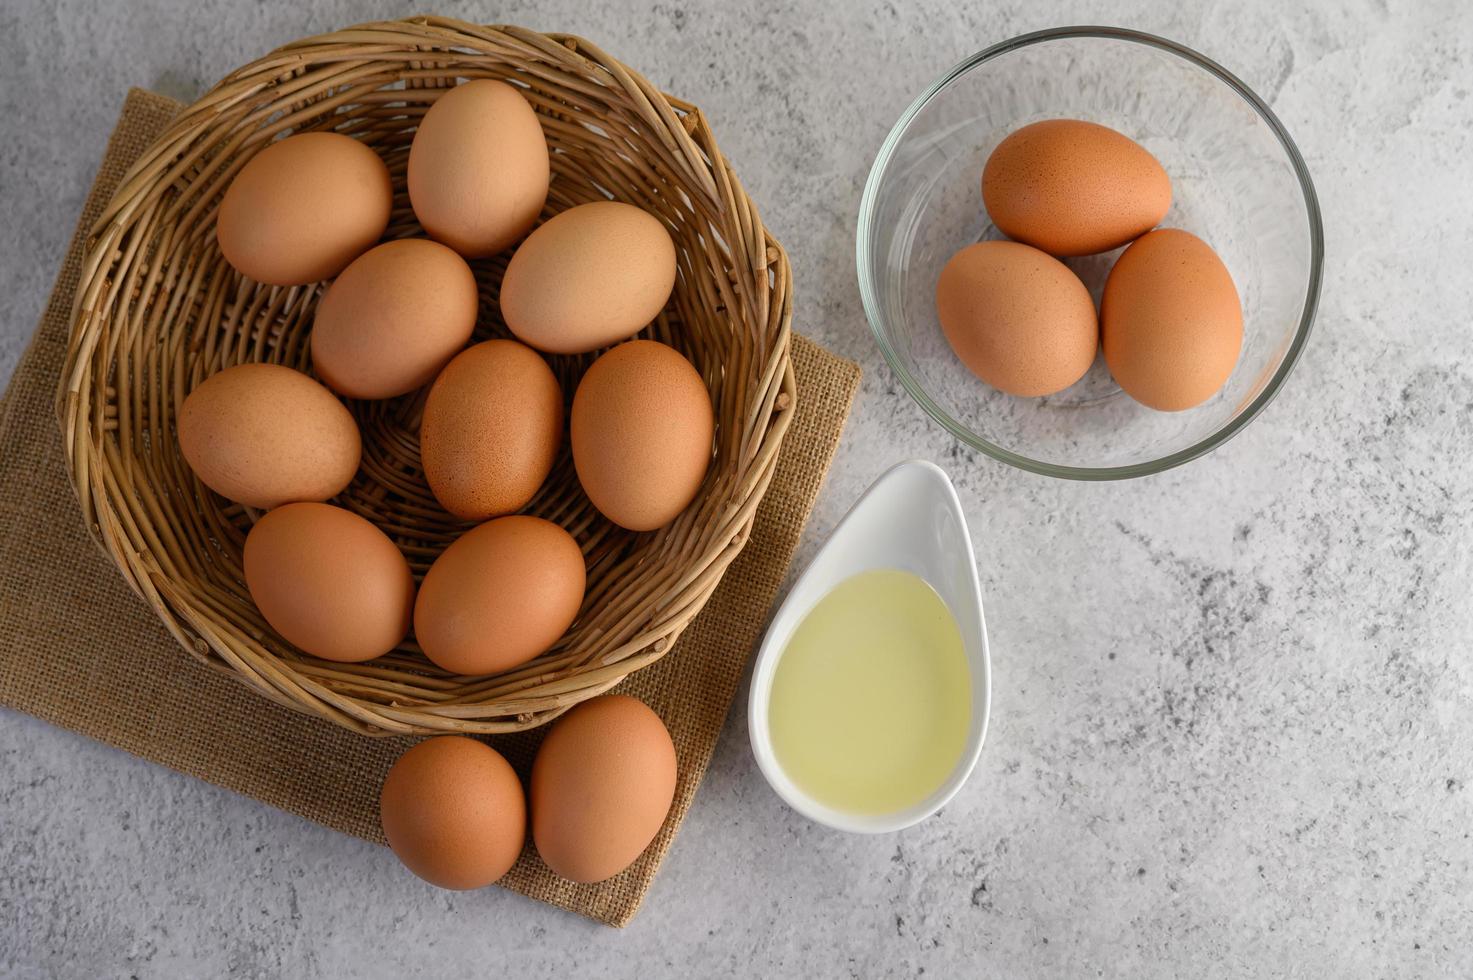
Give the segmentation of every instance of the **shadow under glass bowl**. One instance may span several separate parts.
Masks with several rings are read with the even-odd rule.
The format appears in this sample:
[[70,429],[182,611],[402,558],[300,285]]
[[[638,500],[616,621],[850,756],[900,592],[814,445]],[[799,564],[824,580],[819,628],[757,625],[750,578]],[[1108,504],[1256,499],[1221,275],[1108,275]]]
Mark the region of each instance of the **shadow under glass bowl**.
[[[1212,450],[1245,426],[1280,390],[1308,340],[1320,289],[1323,243],[1319,208],[1309,173],[1293,141],[1264,102],[1228,71],[1185,47],[1148,34],[1105,27],[1070,27],[1027,34],[986,49],[953,68],[909,107],[885,139],[870,173],[861,203],[857,240],[858,276],[867,319],[885,358],[915,400],[948,431],[977,450],[1029,471],[1062,478],[1100,480],[1142,476],[1168,469]],[[1173,203],[1161,226],[1190,230],[1217,250],[1236,282],[1244,310],[1244,342],[1236,368],[1223,389],[1206,403],[1184,412],[1161,413],[1138,404],[1118,389],[1099,355],[1087,375],[1067,390],[1044,398],[1022,399],[994,390],[967,371],[946,344],[937,319],[934,290],[941,268],[958,249],[980,240],[1002,238],[982,206],[980,180],[985,160],[1003,138],[1023,125],[1049,118],[1079,118],[1115,128],[1153,152],[1172,178]],[[1118,251],[1064,261],[1080,275],[1096,300]]]

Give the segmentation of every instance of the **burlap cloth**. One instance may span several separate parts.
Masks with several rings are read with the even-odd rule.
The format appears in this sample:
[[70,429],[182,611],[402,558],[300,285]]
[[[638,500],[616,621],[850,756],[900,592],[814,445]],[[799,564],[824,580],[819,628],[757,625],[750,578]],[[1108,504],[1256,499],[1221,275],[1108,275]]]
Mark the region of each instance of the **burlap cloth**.
[[[381,843],[376,795],[386,769],[410,741],[364,737],[287,710],[186,656],[88,535],[64,469],[52,399],[65,349],[84,236],[130,163],[152,142],[182,105],[138,89],[129,93],[38,330],[0,403],[0,703],[344,832]],[[660,835],[634,867],[594,887],[574,885],[552,876],[530,848],[501,884],[526,896],[621,926],[633,918],[692,801],[712,754],[745,662],[757,639],[835,450],[860,376],[858,367],[798,337],[793,350],[799,406],[750,541],[706,607],[667,657],[631,677],[618,689],[646,700],[666,721],[677,747],[679,776],[674,805]],[[491,740],[525,775],[539,732]]]

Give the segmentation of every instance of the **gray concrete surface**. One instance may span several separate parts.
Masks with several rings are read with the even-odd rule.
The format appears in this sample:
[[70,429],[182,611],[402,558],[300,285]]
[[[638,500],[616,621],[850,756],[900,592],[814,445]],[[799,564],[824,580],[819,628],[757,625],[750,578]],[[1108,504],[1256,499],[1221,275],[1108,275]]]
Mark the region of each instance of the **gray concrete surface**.
[[[0,974],[8,977],[403,976],[815,976],[1443,977],[1473,974],[1473,551],[1473,422],[1469,249],[1473,244],[1473,13],[1460,1],[1187,4],[1018,2],[620,4],[444,2],[447,14],[584,33],[708,112],[728,153],[796,263],[798,327],[867,367],[864,391],[804,547],[810,553],[862,486],[896,458],[926,455],[952,470],[973,524],[996,659],[995,723],[976,778],[938,818],[899,836],[857,839],[818,830],[784,808],[759,778],[735,712],[684,832],[635,925],[620,933],[496,890],[450,896],[415,882],[385,852],[19,716],[0,712]],[[1176,37],[1225,63],[1268,97],[1304,151],[1321,191],[1329,243],[1323,306],[1315,339],[1286,392],[1244,433],[1214,455],[1157,478],[1111,485],[1068,484],[1027,475],[961,451],[904,396],[867,336],[853,279],[853,230],[862,180],[886,129],[919,88],[963,54],[1029,28],[1104,20]],[[127,85],[147,86],[183,98],[280,41],[378,16],[416,12],[392,3],[8,1],[0,9],[0,291],[5,307],[0,376],[7,376],[38,314]]]

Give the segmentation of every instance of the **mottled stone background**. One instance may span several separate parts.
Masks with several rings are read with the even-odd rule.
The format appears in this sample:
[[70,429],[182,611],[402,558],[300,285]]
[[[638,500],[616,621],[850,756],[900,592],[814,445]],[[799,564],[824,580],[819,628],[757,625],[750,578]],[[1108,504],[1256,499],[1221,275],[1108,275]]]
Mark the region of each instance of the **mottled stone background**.
[[[757,774],[737,710],[685,829],[636,924],[620,933],[495,890],[450,895],[417,883],[383,851],[13,714],[0,713],[0,974],[8,976],[602,976],[1174,976],[1436,977],[1473,973],[1473,562],[1468,545],[1473,504],[1469,246],[1473,246],[1473,14],[1463,2],[1100,4],[1040,2],[446,3],[445,14],[582,33],[702,108],[796,266],[796,326],[867,368],[864,390],[805,546],[810,552],[865,484],[896,459],[928,456],[952,472],[973,523],[997,672],[993,728],[975,779],[940,816],[904,834],[869,839],[824,832],[784,809]],[[863,176],[889,125],[924,84],[965,54],[1026,29],[1103,21],[1163,33],[1217,58],[1265,96],[1299,142],[1320,189],[1328,241],[1324,297],[1314,338],[1289,387],[1260,419],[1216,454],[1154,479],[1107,485],[1066,484],[1024,474],[961,450],[906,398],[868,339],[854,282],[854,225]],[[290,38],[413,9],[392,3],[92,0],[6,0],[0,8],[0,298],[0,376],[8,376],[36,320],[126,88],[137,84],[188,100],[233,67]]]

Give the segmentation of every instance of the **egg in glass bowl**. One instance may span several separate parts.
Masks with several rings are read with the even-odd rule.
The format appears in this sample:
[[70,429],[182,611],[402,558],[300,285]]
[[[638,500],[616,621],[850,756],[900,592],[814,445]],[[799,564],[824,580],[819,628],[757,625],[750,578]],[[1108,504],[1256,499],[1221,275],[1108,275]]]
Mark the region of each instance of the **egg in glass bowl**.
[[[983,453],[1030,471],[1063,478],[1104,481],[1152,474],[1189,461],[1220,445],[1250,422],[1284,386],[1309,337],[1320,291],[1323,241],[1319,208],[1310,175],[1294,142],[1264,101],[1227,70],[1179,44],[1141,32],[1105,27],[1070,27],[1032,33],[993,46],[959,63],[915,100],[888,134],[872,167],[861,203],[857,237],[858,278],[867,319],[883,354],[903,385],[929,415],[961,441]],[[937,283],[947,262],[966,245],[1005,238],[983,207],[980,179],[992,150],[1019,128],[1048,119],[1078,119],[1113,128],[1148,150],[1171,176],[1173,199],[1160,227],[1182,229],[1210,244],[1232,275],[1242,306],[1242,345],[1232,372],[1216,394],[1186,411],[1157,411],[1132,399],[1117,385],[1100,354],[1078,381],[1047,397],[1018,397],[984,384],[960,360],[943,334],[937,308]],[[1061,259],[1088,288],[1096,304],[1120,250]]]

